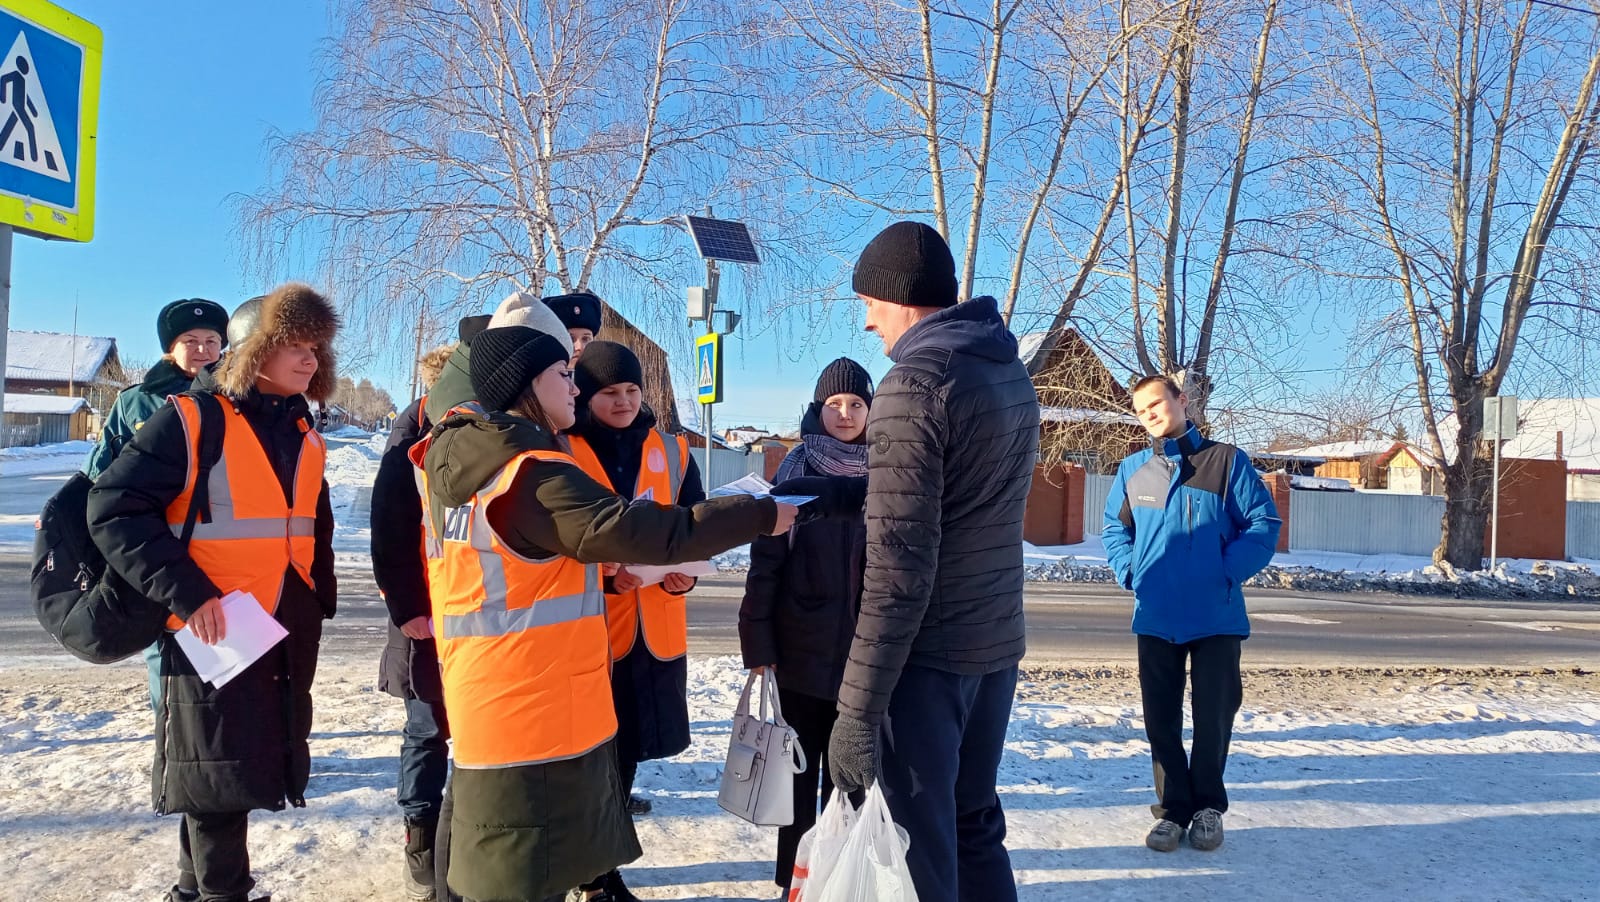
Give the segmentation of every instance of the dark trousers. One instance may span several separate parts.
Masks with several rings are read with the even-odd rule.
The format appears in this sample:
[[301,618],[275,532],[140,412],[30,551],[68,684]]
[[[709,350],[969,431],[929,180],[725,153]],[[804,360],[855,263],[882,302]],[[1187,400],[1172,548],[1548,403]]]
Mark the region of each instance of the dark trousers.
[[985,675],[961,675],[907,664],[891,698],[884,722],[880,776],[894,821],[911,835],[908,863],[919,902],[1015,902],[1017,895],[1009,857],[1005,848],[1006,820],[995,788],[1018,675],[1016,665]]
[[[1196,812],[1208,808],[1225,813],[1229,805],[1223,779],[1233,722],[1243,700],[1240,661],[1242,636],[1211,636],[1179,645],[1153,636],[1138,635],[1138,665],[1146,732],[1150,743],[1158,803],[1151,808],[1154,815],[1187,827]],[[1191,692],[1193,731],[1192,752],[1186,756],[1183,740],[1183,707],[1187,659]]]
[[434,858],[435,872],[435,891],[437,902],[457,902],[462,898],[449,891],[446,879],[450,857],[450,825],[453,809],[453,798],[447,790],[442,800],[435,840],[435,854]]
[[184,814],[180,819],[179,873],[178,886],[183,890],[200,893],[201,902],[245,902],[255,881],[251,878],[247,842],[248,812],[243,812]]
[[405,702],[407,716],[403,730],[398,779],[397,799],[405,818],[433,820],[439,817],[444,789],[448,774],[448,748],[449,730],[443,703],[408,698]]
[[832,778],[824,760],[832,728],[837,716],[836,701],[787,690],[779,687],[779,701],[786,721],[796,730],[806,761],[806,769],[794,780],[794,822],[790,825],[779,828],[774,882],[787,891],[791,885],[795,857],[799,840],[816,822],[819,812],[819,777],[821,786],[820,801],[825,805],[833,790]]

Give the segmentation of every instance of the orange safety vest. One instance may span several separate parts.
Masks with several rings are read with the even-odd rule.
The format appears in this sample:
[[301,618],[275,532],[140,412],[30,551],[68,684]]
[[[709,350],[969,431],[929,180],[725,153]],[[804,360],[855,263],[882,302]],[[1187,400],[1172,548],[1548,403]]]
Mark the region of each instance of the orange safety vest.
[[[654,658],[665,661],[685,656],[687,649],[687,617],[685,596],[671,594],[658,584],[626,593],[606,595],[606,611],[613,660],[619,660],[632,649],[637,635],[643,633],[646,648]],[[689,455],[687,441],[683,436],[669,437],[652,428],[645,441],[632,500],[652,500],[665,505],[675,505],[687,470]],[[576,460],[586,473],[603,485],[611,485],[608,474],[587,442],[579,436],[569,436]]]
[[[287,568],[292,567],[309,587],[315,588],[311,572],[315,549],[315,524],[327,450],[322,436],[300,421],[305,438],[295,468],[293,501],[286,501],[277,474],[250,424],[228,398],[219,395],[225,429],[221,457],[208,473],[209,515],[197,520],[187,553],[224,594],[236,590],[250,592],[268,613],[276,612]],[[189,453],[184,489],[165,510],[166,521],[173,534],[181,536],[198,472],[200,415],[196,400],[178,395],[173,399],[184,427]],[[173,615],[167,620],[170,629],[182,629],[183,621]]]
[[[596,748],[615,736],[617,725],[610,689],[610,669],[599,568],[560,555],[539,561],[522,557],[506,545],[488,522],[487,505],[510,490],[523,465],[536,461],[577,462],[561,452],[525,451],[510,460],[463,506],[445,510],[441,524],[425,517],[430,593],[446,708],[449,712],[456,767],[479,769],[513,767],[575,758]],[[431,437],[414,446],[412,461],[422,461]],[[418,475],[426,491],[426,473]]]

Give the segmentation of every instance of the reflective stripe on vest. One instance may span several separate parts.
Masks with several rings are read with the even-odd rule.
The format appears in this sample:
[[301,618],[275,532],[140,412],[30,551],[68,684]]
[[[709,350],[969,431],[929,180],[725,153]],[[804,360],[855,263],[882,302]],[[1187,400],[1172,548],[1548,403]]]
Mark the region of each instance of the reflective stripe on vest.
[[[315,550],[315,525],[327,451],[322,436],[303,424],[304,436],[292,481],[293,501],[284,498],[281,481],[249,422],[226,397],[218,396],[224,430],[221,456],[211,469],[207,483],[208,507],[196,523],[187,553],[224,594],[236,590],[250,592],[269,614],[277,609],[286,572],[291,566],[309,588],[316,588],[311,573]],[[166,522],[174,535],[181,536],[198,473],[200,413],[195,400],[179,396],[173,399],[183,425],[189,453],[184,489],[166,510]],[[175,616],[169,618],[168,626],[178,630],[183,623]]]
[[[595,749],[615,735],[616,722],[610,690],[610,663],[598,566],[559,556],[543,560],[526,559],[509,548],[494,530],[487,515],[489,505],[512,488],[522,467],[536,461],[558,461],[575,466],[574,458],[558,452],[527,451],[510,460],[463,506],[444,510],[441,523],[428,516],[430,594],[456,766],[477,769],[513,767],[574,758]],[[412,459],[420,463],[432,438],[418,444],[424,450]],[[427,475],[419,469],[421,482],[427,492]]]
[[[658,584],[630,592],[606,595],[606,613],[613,660],[619,660],[631,651],[638,636],[642,633],[648,653],[660,660],[672,660],[683,656],[687,649],[686,598],[668,592]],[[686,473],[688,457],[687,440],[681,436],[670,437],[651,429],[643,445],[632,499],[648,499],[667,505],[676,504]],[[588,474],[603,485],[613,485],[590,446],[581,437],[571,436],[574,456]]]

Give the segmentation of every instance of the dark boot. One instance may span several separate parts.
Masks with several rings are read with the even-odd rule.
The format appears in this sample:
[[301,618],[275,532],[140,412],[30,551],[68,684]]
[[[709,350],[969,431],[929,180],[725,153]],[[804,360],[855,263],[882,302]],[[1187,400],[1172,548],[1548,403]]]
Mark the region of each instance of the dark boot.
[[631,795],[628,800],[625,807],[628,814],[634,816],[646,815],[650,814],[653,809],[653,805],[651,801],[636,795]]
[[604,876],[603,890],[609,902],[640,902],[639,898],[631,892],[625,884],[618,870],[613,870]]
[[405,867],[404,882],[407,898],[416,902],[433,902],[436,897],[434,886],[434,844],[438,823],[437,819],[421,818],[406,818],[405,823]]
[[187,890],[175,884],[168,893],[164,902],[198,902],[200,895],[197,890]]

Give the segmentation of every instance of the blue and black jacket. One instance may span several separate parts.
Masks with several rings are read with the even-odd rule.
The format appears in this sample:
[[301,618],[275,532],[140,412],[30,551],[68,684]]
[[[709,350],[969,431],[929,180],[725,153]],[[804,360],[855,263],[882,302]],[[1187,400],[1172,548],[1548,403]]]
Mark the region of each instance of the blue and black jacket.
[[1180,644],[1215,635],[1250,635],[1241,585],[1269,563],[1275,551],[1281,523],[1271,496],[1243,450],[1204,438],[1192,424],[1181,438],[1155,438],[1151,447],[1123,459],[1107,497],[1102,535],[1109,563],[1122,586],[1135,592],[1133,632]]

